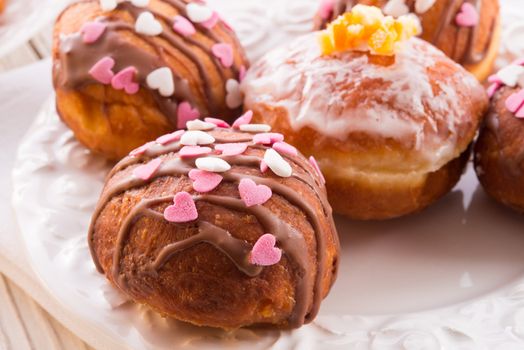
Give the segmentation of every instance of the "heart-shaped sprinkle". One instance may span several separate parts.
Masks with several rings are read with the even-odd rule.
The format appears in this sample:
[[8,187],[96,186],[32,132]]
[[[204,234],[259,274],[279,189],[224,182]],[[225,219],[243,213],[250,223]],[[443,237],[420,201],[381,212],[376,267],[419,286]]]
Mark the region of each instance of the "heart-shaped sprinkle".
[[278,152],[281,154],[285,154],[293,156],[299,155],[297,149],[293,146],[285,142],[275,142],[272,147]]
[[246,75],[247,71],[246,67],[243,65],[242,65],[239,70],[239,80],[241,83],[244,79]]
[[405,15],[409,13],[409,7],[406,5],[405,0],[389,0],[387,4],[384,6],[383,11],[386,14],[395,17],[399,17],[403,15]]
[[223,178],[221,175],[215,173],[197,169],[192,169],[189,173],[189,177],[193,182],[193,186],[194,190],[198,192],[203,193],[209,192],[213,190],[222,182]]
[[129,156],[134,157],[139,156],[145,153],[149,148],[151,146],[155,143],[153,142],[149,142],[133,150],[129,153]]
[[176,15],[174,19],[174,23],[173,28],[176,32],[185,37],[193,35],[197,32],[194,26],[187,18],[183,17],[184,16]]
[[131,0],[131,2],[134,6],[139,7],[147,7],[149,4],[150,0]]
[[135,31],[138,33],[150,36],[155,36],[161,34],[163,30],[162,24],[157,20],[156,20],[151,12],[145,11],[140,14],[136,21],[135,26]]
[[219,151],[224,156],[232,156],[239,155],[245,152],[248,146],[246,143],[225,143],[223,144],[219,144],[215,145],[215,150]]
[[104,23],[98,22],[88,22],[83,25],[81,29],[82,39],[84,43],[89,44],[96,42],[102,35],[105,31],[107,27],[108,26]]
[[471,3],[466,2],[461,5],[460,10],[455,19],[457,25],[464,27],[470,27],[474,26],[478,23],[479,17],[477,10]]
[[191,146],[200,145],[206,145],[214,143],[215,141],[214,137],[207,133],[202,131],[197,130],[195,131],[188,131],[183,134],[179,142],[183,145]]
[[263,174],[264,173],[269,169],[267,165],[264,160],[261,160],[260,165],[260,170]]
[[213,123],[211,123],[197,119],[191,121],[188,121],[186,124],[187,129],[190,130],[198,130],[207,131],[216,128],[216,125]]
[[515,87],[516,86],[518,81],[521,74],[524,74],[524,67],[523,67],[519,65],[510,65],[503,68],[499,71],[498,71],[496,75],[500,80],[500,82],[501,82],[506,85],[511,87]]
[[102,11],[106,12],[114,10],[117,6],[118,5],[117,0],[101,0],[99,1]]
[[195,158],[206,155],[212,152],[212,149],[208,147],[194,146],[185,146],[180,149],[179,154],[180,158]]
[[163,145],[164,145],[180,140],[180,139],[185,132],[185,130],[177,130],[175,132],[161,136],[160,137],[156,139],[156,143]]
[[272,149],[267,149],[264,155],[264,161],[271,170],[277,175],[281,177],[290,177],[292,174],[292,168],[290,165],[279,153]]
[[171,69],[167,67],[163,67],[155,70],[149,74],[146,78],[146,82],[149,88],[154,90],[158,90],[161,96],[165,97],[169,97],[173,95],[175,91],[175,87],[174,83],[173,76]]
[[515,113],[524,105],[524,89],[519,90],[519,91],[512,94],[506,99],[505,104],[506,107],[510,112]]
[[215,124],[217,127],[224,128],[230,128],[230,125],[226,122],[220,119],[215,118],[211,118],[209,117],[204,119],[207,122]]
[[264,204],[266,202],[271,198],[272,194],[272,189],[265,185],[257,185],[253,180],[249,179],[242,179],[238,186],[240,197],[247,207]]
[[137,178],[144,180],[148,180],[155,174],[162,163],[164,161],[160,158],[156,158],[147,163],[148,164],[141,165],[133,169],[133,175]]
[[208,7],[204,5],[199,4],[192,2],[187,5],[186,10],[187,15],[190,20],[195,23],[201,23],[207,21],[211,19],[213,15],[213,11]]
[[271,130],[271,126],[266,124],[244,124],[239,127],[241,131],[253,133],[265,133],[270,131]]
[[493,83],[488,87],[486,91],[488,95],[489,98],[493,97],[493,96],[498,90],[502,85],[502,84],[496,82],[494,83]]
[[497,74],[493,74],[488,77],[488,82],[493,83],[498,83],[503,84],[502,80],[499,78]]
[[137,73],[137,69],[131,66],[124,69],[119,72],[112,78],[111,83],[112,87],[117,90],[124,90],[128,94],[136,94],[139,90],[139,84],[133,81],[134,78]]
[[275,247],[276,243],[276,237],[273,235],[268,233],[261,236],[254,245],[250,254],[249,259],[249,263],[260,266],[269,266],[277,264],[281,260],[282,254],[281,249]]
[[164,217],[167,221],[177,223],[183,223],[192,221],[198,219],[198,214],[196,206],[193,199],[189,193],[185,192],[179,192],[174,196],[173,205],[167,207],[164,212]]
[[224,160],[219,158],[213,157],[206,157],[204,158],[198,158],[195,162],[196,165],[198,169],[207,171],[212,172],[219,172],[217,173],[225,172],[231,169],[231,166]]
[[211,18],[203,22],[201,22],[201,25],[207,29],[212,29],[218,22],[220,18],[218,14],[214,11],[213,12]]
[[227,94],[226,95],[226,105],[231,109],[235,109],[241,106],[243,102],[243,95],[240,88],[240,83],[234,79],[231,79],[227,80],[226,85],[225,84]]
[[253,136],[253,142],[256,144],[261,144],[268,145],[272,144],[276,142],[282,142],[284,139],[284,135],[283,135],[279,133],[261,133]]
[[112,70],[116,62],[110,57],[104,57],[97,62],[89,71],[89,74],[97,81],[103,84],[110,84],[114,76],[114,72]]
[[321,171],[319,166],[316,160],[313,156],[310,156],[309,159],[310,164],[311,164],[319,177],[320,178],[322,183],[324,183],[326,182],[323,174]]
[[177,128],[180,129],[185,128],[187,122],[193,120],[197,119],[200,117],[200,113],[198,109],[192,107],[190,103],[186,101],[185,101],[181,103],[180,103],[177,109]]
[[334,0],[322,0],[320,4],[320,6],[318,10],[318,15],[324,20],[329,20],[333,12],[335,4],[334,5]]
[[253,117],[253,112],[250,110],[246,112],[233,123],[232,127],[235,128],[239,128],[241,125],[248,124],[250,123]]
[[214,44],[212,47],[212,52],[215,57],[217,57],[225,68],[230,68],[233,64],[234,57],[233,54],[233,49],[231,45],[226,43],[217,43],[219,44]]
[[416,0],[415,3],[415,12],[419,14],[422,14],[426,12],[435,4],[436,0]]

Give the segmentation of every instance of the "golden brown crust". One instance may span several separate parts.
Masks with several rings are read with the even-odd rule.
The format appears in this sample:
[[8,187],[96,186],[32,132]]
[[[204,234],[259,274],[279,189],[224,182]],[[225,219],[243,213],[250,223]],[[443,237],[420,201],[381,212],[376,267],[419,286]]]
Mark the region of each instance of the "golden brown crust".
[[[93,151],[113,160],[121,159],[130,151],[142,144],[177,128],[176,115],[176,107],[167,110],[158,103],[162,98],[158,93],[141,84],[140,91],[133,96],[93,81],[86,75],[92,64],[80,67],[68,67],[67,56],[63,51],[61,37],[79,32],[83,24],[104,16],[110,24],[134,27],[135,21],[131,3],[122,3],[116,10],[109,13],[102,12],[97,1],[87,0],[70,5],[58,18],[55,24],[53,50],[53,70],[54,82],[57,98],[57,109],[63,121],[72,129],[79,140]],[[227,79],[238,79],[238,67],[248,66],[243,50],[233,32],[222,23],[218,24],[205,35],[205,30],[199,31],[191,37],[209,52],[187,42],[181,37],[177,38],[169,21],[163,22],[165,35],[173,35],[198,59],[199,67],[194,58],[181,51],[159,36],[152,37],[137,34],[134,30],[116,29],[107,29],[117,34],[116,39],[126,44],[129,52],[124,55],[144,61],[145,56],[155,58],[149,62],[142,62],[144,66],[151,70],[160,66],[167,66],[183,80],[187,80],[189,89],[186,95],[190,96],[193,107],[198,108],[202,116],[220,115],[227,119],[238,115],[239,110],[228,108],[225,101],[226,97],[225,83]],[[209,54],[214,42],[211,37],[222,43],[232,44],[234,55],[234,64],[232,68],[222,69],[216,58]],[[165,0],[152,0],[146,10],[173,18],[179,13],[176,7],[172,6]],[[100,55],[95,62],[105,56],[114,57],[115,51]],[[203,71],[209,80],[204,89]],[[109,40],[106,36],[98,40]],[[139,72],[141,76],[150,72]]]
[[503,87],[493,96],[489,111],[475,146],[475,168],[480,182],[487,193],[497,201],[520,212],[524,212],[524,120],[518,118],[506,108],[505,101],[512,93],[517,92],[518,88]]
[[[146,217],[138,218],[134,223],[125,242],[117,280],[112,273],[114,252],[118,245],[116,241],[124,219],[141,200],[160,197],[183,191],[194,193],[191,182],[186,175],[160,176],[142,186],[134,188],[112,197],[103,208],[95,222],[92,242],[96,257],[109,280],[135,301],[149,306],[164,315],[198,325],[232,329],[245,326],[268,325],[283,328],[295,327],[288,322],[296,303],[299,266],[285,253],[278,264],[264,268],[258,276],[250,277],[239,270],[227,255],[209,243],[202,243],[178,252],[158,271],[151,270],[150,266],[162,249],[171,243],[180,241],[198,233],[197,222],[185,224],[173,224],[161,219]],[[314,229],[301,209],[291,204],[288,198],[274,194],[264,206],[281,220],[294,228],[302,235],[307,247],[305,259],[312,267],[307,272],[314,279],[317,271],[322,274],[320,291],[322,298],[326,296],[335,278],[338,255],[338,240],[330,214],[326,217],[317,194],[306,184],[293,178],[281,178],[269,172],[262,176],[287,186],[302,196],[304,202],[314,208],[320,220],[321,233],[326,238],[324,266],[320,266],[316,250],[318,244]],[[255,216],[205,202],[197,202],[200,222],[205,221],[227,230],[232,236],[253,244],[265,231]],[[123,179],[132,177],[133,169],[149,159],[147,157],[140,162],[123,168],[108,179],[102,197]],[[237,183],[224,181],[211,195],[239,198]],[[261,176],[258,169],[245,166],[233,166],[231,172]],[[263,149],[248,149],[244,155],[263,157]],[[307,291],[308,311],[312,308],[313,288]],[[164,156],[164,164],[178,157],[174,152]],[[291,162],[294,172],[306,175],[304,169]],[[152,208],[160,214],[169,203],[165,203]]]

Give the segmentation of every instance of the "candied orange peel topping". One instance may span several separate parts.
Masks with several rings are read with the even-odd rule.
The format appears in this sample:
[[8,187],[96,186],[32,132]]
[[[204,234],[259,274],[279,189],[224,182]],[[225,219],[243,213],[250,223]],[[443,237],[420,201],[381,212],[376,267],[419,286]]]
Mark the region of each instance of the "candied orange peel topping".
[[319,37],[319,41],[322,52],[325,55],[352,50],[359,51],[369,51],[375,55],[391,56],[395,54],[395,50],[400,42],[408,39],[420,33],[420,24],[415,16],[411,15],[400,16],[396,19],[390,16],[385,16],[379,8],[373,6],[355,5],[352,10],[340,16],[328,25],[327,29],[320,32]]

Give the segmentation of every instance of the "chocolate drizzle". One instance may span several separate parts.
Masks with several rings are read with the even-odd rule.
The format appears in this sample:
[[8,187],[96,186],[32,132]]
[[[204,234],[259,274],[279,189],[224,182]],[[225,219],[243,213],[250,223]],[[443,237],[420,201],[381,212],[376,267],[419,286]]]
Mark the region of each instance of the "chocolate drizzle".
[[[224,159],[232,166],[231,170],[221,174],[224,182],[236,183],[245,178],[270,187],[274,195],[280,196],[304,213],[315,233],[317,267],[311,266],[308,257],[308,247],[302,234],[262,204],[247,208],[242,200],[235,198],[210,194],[195,194],[193,198],[197,202],[207,203],[254,216],[265,232],[269,232],[276,236],[279,245],[292,265],[296,280],[295,297],[295,306],[288,322],[291,327],[297,327],[312,320],[317,314],[323,294],[322,289],[326,259],[326,241],[328,234],[332,236],[338,246],[330,205],[329,207],[326,191],[314,169],[302,156],[282,155],[290,162],[295,165],[292,177],[288,181],[301,181],[315,194],[323,208],[320,217],[317,209],[303,199],[302,195],[273,177],[257,174],[262,159],[256,154],[270,147],[252,143],[252,134],[234,133],[229,130],[222,130],[211,133],[217,142],[249,142],[248,154],[232,156],[210,155]],[[148,180],[142,180],[134,177],[131,172],[127,171],[128,175],[106,186],[93,216],[88,239],[93,259],[99,271],[103,272],[94,247],[94,237],[97,219],[111,200],[129,190],[144,186],[156,179],[166,176],[186,176],[190,170],[195,168],[195,159],[182,159],[176,153],[182,146],[177,141],[166,145],[151,144],[148,150],[139,157],[126,157],[109,174],[108,179],[132,166],[137,165],[158,157],[163,157],[164,161],[154,175]],[[253,245],[245,241],[235,238],[225,229],[203,220],[197,220],[198,233],[183,240],[165,245],[146,269],[148,274],[155,275],[179,252],[204,242],[211,244],[228,256],[240,271],[251,277],[257,277],[264,269],[249,263],[249,255]],[[144,217],[165,222],[163,214],[154,209],[173,202],[174,194],[162,197],[143,199],[132,208],[120,225],[113,254],[111,273],[116,284],[121,286],[125,281],[120,266],[123,259],[124,248],[137,221]],[[330,224],[333,232],[325,233],[322,229],[322,220]],[[256,168],[257,172],[242,170]],[[338,262],[334,262],[335,273]]]
[[[474,64],[483,60],[486,56],[490,48],[491,41],[492,41],[497,20],[496,16],[494,16],[489,29],[489,36],[483,49],[479,52],[475,52],[475,45],[479,34],[480,26],[478,24],[472,27],[460,27],[455,22],[455,18],[461,6],[464,2],[469,2],[475,7],[480,17],[482,13],[482,4],[484,0],[436,0],[439,1],[447,1],[443,13],[439,14],[440,17],[433,36],[425,39],[429,42],[438,47],[442,42],[444,34],[450,25],[455,29],[454,38],[455,42],[452,48],[451,52],[446,52],[447,55],[455,61],[461,64]],[[344,13],[350,11],[353,6],[360,2],[356,0],[335,0],[331,17],[327,19],[317,18],[316,25],[316,29],[323,29],[333,20]],[[458,38],[462,31],[467,33],[467,39],[465,48],[461,50]],[[405,0],[410,12],[415,14],[415,0]],[[422,18],[423,14],[418,16]]]
[[[120,2],[116,13],[125,12],[133,18],[133,23],[143,11],[150,11],[163,25],[164,31],[156,37],[144,35],[136,32],[133,25],[118,17],[112,12],[96,20],[107,24],[106,32],[93,44],[84,44],[80,32],[61,36],[59,60],[55,65],[54,80],[55,88],[76,89],[99,83],[88,74],[90,68],[102,58],[108,56],[115,60],[114,72],[130,66],[136,67],[138,72],[137,79],[141,87],[150,91],[159,109],[173,126],[177,127],[177,107],[179,102],[186,101],[199,110],[201,116],[216,115],[232,115],[232,111],[225,110],[225,102],[217,99],[222,95],[216,93],[217,84],[212,74],[218,74],[225,95],[225,84],[228,79],[238,79],[240,68],[237,63],[226,69],[212,52],[211,47],[222,41],[215,31],[227,32],[235,52],[242,49],[236,37],[224,23],[219,20],[215,29],[208,29],[200,24],[193,23],[197,33],[206,37],[206,41],[180,35],[172,29],[173,19],[152,9],[139,8],[128,2]],[[170,97],[164,97],[149,88],[145,78],[155,69],[170,65],[166,61],[167,57],[173,55],[175,50],[187,58],[197,69],[200,85],[194,86],[176,69],[172,69],[175,88],[175,93]],[[177,0],[162,0],[162,2],[174,8],[180,15],[186,15],[186,2]],[[127,40],[123,32],[139,37],[142,42],[154,51],[154,54]],[[205,56],[215,67],[211,72],[204,62]],[[159,40],[167,42],[170,46],[160,45]],[[242,51],[241,53],[243,63],[247,61]]]

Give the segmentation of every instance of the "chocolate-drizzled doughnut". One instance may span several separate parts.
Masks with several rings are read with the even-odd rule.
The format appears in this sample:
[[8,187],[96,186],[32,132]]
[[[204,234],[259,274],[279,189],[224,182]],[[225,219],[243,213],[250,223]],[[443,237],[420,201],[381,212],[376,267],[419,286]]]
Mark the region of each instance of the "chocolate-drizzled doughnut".
[[497,201],[524,214],[524,100],[524,58],[523,58],[502,69],[489,78],[491,85],[488,90],[491,100],[489,110],[475,146],[475,169],[480,182],[487,193]]
[[359,3],[381,7],[387,15],[398,16],[410,13],[417,15],[421,22],[422,30],[420,37],[436,46],[452,59],[464,66],[480,80],[484,80],[489,74],[497,53],[499,45],[500,28],[498,0],[322,0],[314,25],[314,29],[323,29],[330,22]]
[[188,120],[209,116],[220,115],[227,119],[238,114],[242,99],[239,89],[239,82],[248,66],[243,50],[231,28],[212,10],[202,3],[185,0],[150,0],[147,5],[134,1],[108,1],[86,0],[72,4],[60,16],[55,24],[53,55],[53,78],[57,99],[57,109],[62,119],[74,132],[77,138],[90,149],[111,159],[120,159],[138,146],[161,135],[183,127]]
[[195,324],[229,329],[262,324],[285,328],[294,328],[311,321],[317,314],[321,300],[326,296],[336,276],[339,250],[338,240],[322,176],[313,158],[308,161],[292,146],[284,142],[282,134],[270,133],[267,125],[248,124],[253,113],[249,112],[236,121],[232,128],[216,119],[188,122],[188,131],[181,130],[164,136],[137,149],[117,164],[109,174],[89,230],[89,244],[96,267],[121,291],[137,302],[148,305],[162,314]]

